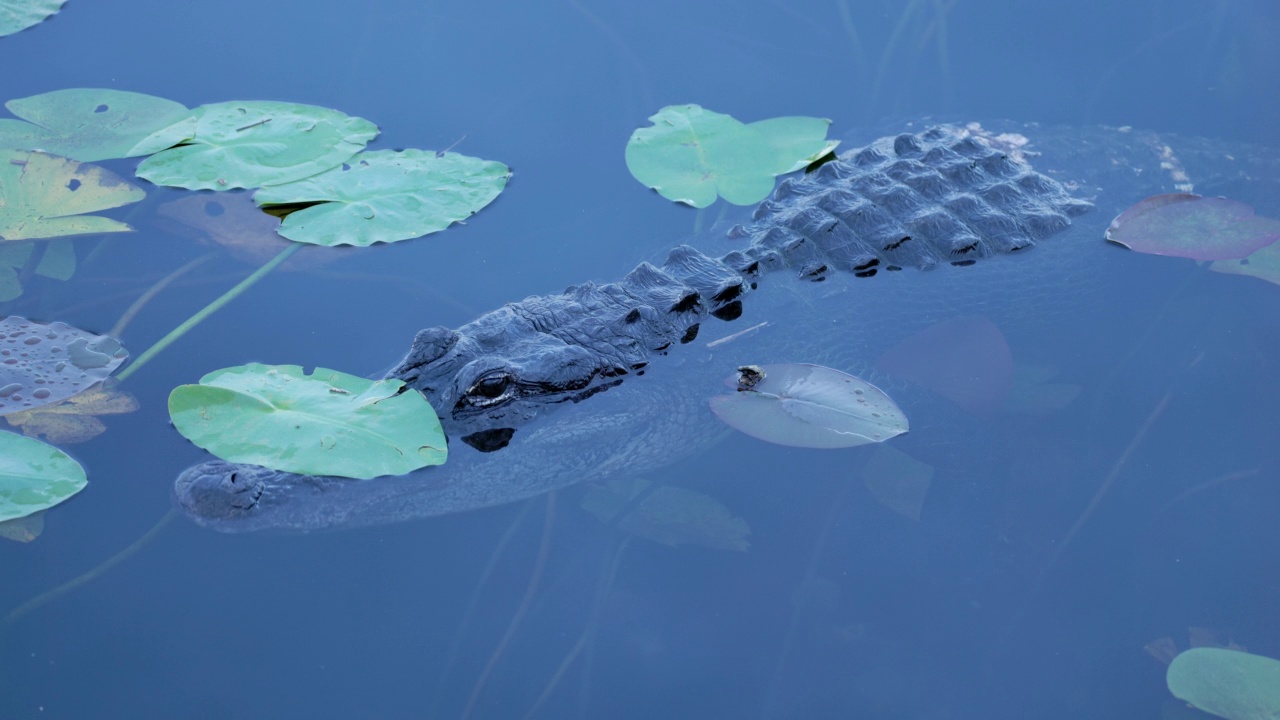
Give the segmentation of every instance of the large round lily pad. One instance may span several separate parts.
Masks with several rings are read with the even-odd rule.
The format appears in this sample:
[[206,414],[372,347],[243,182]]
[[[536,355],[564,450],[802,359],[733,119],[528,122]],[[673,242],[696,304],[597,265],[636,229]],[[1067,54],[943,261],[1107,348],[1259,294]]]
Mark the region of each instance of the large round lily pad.
[[84,234],[132,231],[130,225],[108,218],[84,214],[136,202],[145,197],[145,192],[102,168],[39,152],[12,151],[0,149],[0,240],[24,240]]
[[0,0],[0,37],[10,35],[37,24],[60,11],[66,0]]
[[203,105],[191,111],[196,120],[195,132],[188,143],[158,152],[142,162],[136,175],[157,184],[194,189],[224,190],[282,184],[306,178],[338,166],[347,161],[377,135],[377,127],[371,122],[330,109],[307,105],[265,101],[245,101]]
[[441,153],[411,149],[400,151],[383,150],[358,154],[348,164],[300,181],[258,190],[254,200],[261,206],[302,203],[320,203],[289,214],[277,232],[292,240],[327,246],[342,244],[366,246],[376,242],[393,242],[437,232],[480,211],[501,193],[512,173],[504,164],[449,152]]
[[446,461],[445,438],[437,416],[423,396],[396,380],[373,381],[318,367],[311,376],[295,365],[272,366],[254,363],[208,373],[198,384],[177,387],[169,396],[169,414],[176,428],[193,443],[228,461],[255,464],[289,472],[365,479],[383,475],[397,475]]
[[1280,221],[1256,215],[1249,205],[1223,197],[1204,197],[1192,194],[1168,194],[1150,197],[1130,207],[1114,219],[1106,231],[1106,239],[1142,253],[1206,260],[1226,260],[1243,258],[1280,238]]
[[625,153],[626,165],[635,178],[668,199],[701,208],[712,204],[718,195],[733,204],[750,205],[763,200],[773,189],[776,175],[802,168],[831,150],[837,144],[824,139],[830,120],[799,117],[776,118],[747,125],[730,116],[691,105],[667,106],[649,118],[654,126],[635,130],[628,142]]
[[1167,669],[1166,679],[1169,690],[1173,695],[1197,708],[1230,720],[1275,720],[1280,717],[1280,660],[1238,651],[1212,647],[1200,647],[1188,650],[1176,656]]
[[77,462],[60,450],[37,440],[6,432],[0,432],[0,521],[24,517],[56,505],[82,490],[87,483],[85,472]]
[[[883,441],[908,431],[909,425],[906,417],[893,401],[877,387],[860,379],[826,367],[807,364],[777,364],[745,369],[752,382],[744,382],[743,371],[725,381],[740,390],[732,395],[713,396],[710,400],[711,409],[720,419],[736,429],[757,438],[782,445],[813,448],[833,448],[848,447]],[[763,372],[763,378],[755,380],[759,372]]]
[[109,336],[93,334],[59,322],[43,324],[15,316],[0,320],[0,415],[26,410],[66,399],[88,389],[110,375],[129,355],[117,340]]
[[0,119],[0,147],[45,152],[85,162],[137,156],[176,145],[190,137],[196,124],[186,107],[174,101],[139,93],[103,88],[75,88],[59,90],[9,101],[4,106],[17,117],[27,121]]

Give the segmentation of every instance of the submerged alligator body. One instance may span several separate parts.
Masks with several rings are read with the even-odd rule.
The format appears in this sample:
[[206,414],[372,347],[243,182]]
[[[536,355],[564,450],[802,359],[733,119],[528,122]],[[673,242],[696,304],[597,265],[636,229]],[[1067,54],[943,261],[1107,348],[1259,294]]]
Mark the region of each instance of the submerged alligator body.
[[[438,412],[451,442],[449,462],[404,476],[363,481],[298,475],[211,460],[182,472],[173,489],[178,506],[198,523],[224,531],[271,529],[305,531],[386,523],[471,509],[517,500],[570,484],[655,470],[697,450],[723,430],[705,404],[740,363],[821,362],[856,373],[898,336],[946,317],[975,312],[1034,321],[1069,295],[1086,295],[1102,273],[1102,260],[1121,254],[1103,246],[1102,231],[1116,211],[1150,194],[1180,190],[1192,171],[1209,193],[1215,183],[1245,182],[1259,171],[1275,178],[1273,157],[1235,157],[1210,141],[1190,141],[1173,149],[1158,136],[1105,129],[1036,132],[1034,125],[1001,135],[975,127],[939,126],[886,138],[846,153],[801,178],[785,180],[754,212],[751,223],[728,232],[733,249],[717,259],[689,246],[677,247],[660,267],[643,262],[618,283],[584,285],[506,305],[456,329],[432,328],[418,332],[406,357],[388,374],[423,392]],[[705,324],[726,321],[763,329],[725,343],[705,343]],[[1104,206],[1084,222],[1071,222],[1095,203]],[[757,278],[772,272],[766,287],[756,292]]]

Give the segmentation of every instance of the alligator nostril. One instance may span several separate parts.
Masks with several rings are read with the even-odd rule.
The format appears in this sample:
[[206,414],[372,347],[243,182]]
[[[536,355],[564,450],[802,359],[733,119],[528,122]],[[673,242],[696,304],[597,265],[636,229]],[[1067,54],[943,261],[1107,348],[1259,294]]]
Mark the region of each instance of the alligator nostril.
[[234,472],[230,474],[229,479],[230,483],[234,485],[237,481],[237,474]]

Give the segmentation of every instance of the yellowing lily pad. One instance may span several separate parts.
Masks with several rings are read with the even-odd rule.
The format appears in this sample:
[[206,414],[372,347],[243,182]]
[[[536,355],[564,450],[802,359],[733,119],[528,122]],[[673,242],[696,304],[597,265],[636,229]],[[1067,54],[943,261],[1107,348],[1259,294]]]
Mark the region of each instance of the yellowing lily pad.
[[512,173],[504,164],[449,152],[441,153],[410,149],[401,151],[386,150],[361,153],[345,165],[303,180],[260,190],[254,196],[259,206],[319,203],[288,214],[277,232],[292,240],[327,246],[342,244],[366,246],[376,242],[393,242],[437,232],[478,212],[500,195]]
[[87,390],[110,375],[129,356],[116,339],[109,336],[93,334],[59,322],[44,324],[11,315],[0,321],[0,416],[57,402]]
[[908,419],[892,400],[877,387],[860,379],[826,367],[806,364],[780,364],[739,368],[739,374],[727,379],[726,384],[739,390],[735,394],[711,397],[710,404],[713,413],[728,425],[751,436],[781,445],[814,448],[840,448],[880,442],[908,431]]
[[87,482],[84,470],[78,463],[60,450],[37,440],[6,432],[0,432],[0,522],[26,516],[49,508],[62,502],[84,488]]
[[255,363],[208,373],[198,384],[177,387],[169,396],[169,414],[177,430],[194,443],[227,461],[260,465],[287,472],[366,479],[382,475],[401,475],[425,466],[443,463],[446,458],[445,438],[437,416],[423,396],[396,380],[373,381],[318,367],[311,376],[295,365],[270,366]]
[[1150,197],[1127,209],[1113,220],[1105,234],[1106,239],[1142,253],[1206,260],[1227,260],[1243,258],[1280,239],[1280,220],[1257,216],[1252,207],[1240,202],[1220,197],[1204,197],[1192,194],[1168,194]]
[[67,0],[0,0],[0,37],[10,35],[38,24],[59,11]]
[[265,101],[246,101],[204,105],[191,110],[196,122],[195,132],[187,143],[154,154],[139,165],[137,175],[156,184],[195,189],[223,190],[277,185],[304,179],[338,166],[347,161],[377,135],[377,127],[371,122],[330,109],[307,105]]
[[173,146],[190,138],[196,124],[185,106],[169,100],[139,93],[103,88],[75,88],[54,91],[6,102],[5,107],[17,117],[27,121],[0,119],[0,147],[21,150],[40,151],[84,162],[138,156]]
[[[710,496],[683,488],[661,485],[619,521],[618,526],[622,531],[669,546],[688,544],[723,550],[747,551],[750,529],[747,523]],[[604,523],[612,522],[617,514],[627,508],[631,500],[650,486],[649,481],[639,478],[610,480],[605,485],[593,488],[582,499],[581,506]]]
[[95,416],[130,413],[138,410],[138,403],[133,396],[123,391],[105,388],[100,384],[80,394],[59,402],[35,409],[9,414],[4,417],[12,427],[19,428],[26,436],[41,438],[49,442],[64,444],[84,442],[104,432],[107,427]]
[[667,106],[649,118],[654,126],[635,130],[628,142],[625,155],[628,168],[635,178],[668,199],[701,208],[712,204],[718,195],[733,204],[750,205],[760,202],[773,190],[775,176],[804,167],[836,146],[824,138],[830,121],[817,118],[792,117],[776,118],[747,125],[730,116],[691,105]]
[[1166,676],[1167,685],[1173,695],[1197,708],[1229,720],[1274,720],[1280,717],[1280,660],[1224,648],[1200,647],[1180,653],[1169,665]]
[[38,152],[0,150],[0,240],[24,240],[84,234],[132,231],[130,225],[108,218],[84,214],[137,202],[146,196],[144,192],[105,169]]

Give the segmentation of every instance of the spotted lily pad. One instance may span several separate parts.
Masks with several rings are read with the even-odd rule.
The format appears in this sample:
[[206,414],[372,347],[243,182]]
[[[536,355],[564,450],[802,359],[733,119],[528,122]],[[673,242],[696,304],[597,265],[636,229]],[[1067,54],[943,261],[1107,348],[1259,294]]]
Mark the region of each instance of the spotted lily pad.
[[128,356],[118,341],[109,336],[93,334],[59,322],[44,324],[14,316],[0,320],[0,416],[60,401],[84,391],[109,376]]
[[170,100],[139,93],[103,88],[75,88],[59,90],[9,101],[4,106],[17,117],[25,120],[0,119],[0,147],[21,150],[40,151],[84,162],[138,156],[173,146],[190,138],[196,124],[185,106]]
[[798,117],[777,118],[747,125],[727,115],[690,105],[667,106],[649,118],[654,126],[635,130],[628,142],[625,155],[628,168],[635,178],[668,199],[701,208],[712,204],[718,195],[733,204],[750,205],[760,202],[773,190],[775,176],[802,168],[833,149],[835,144],[824,139],[829,120]]
[[1252,207],[1240,202],[1220,197],[1204,197],[1192,194],[1168,194],[1150,197],[1127,209],[1113,220],[1105,234],[1106,239],[1142,253],[1206,260],[1229,260],[1242,258],[1280,239],[1280,220],[1257,216]]
[[38,24],[54,14],[58,13],[67,0],[0,0],[0,37],[10,35]]
[[330,109],[307,105],[265,101],[245,101],[203,105],[191,111],[197,125],[188,143],[155,153],[139,165],[136,175],[157,184],[194,189],[223,190],[277,185],[304,179],[338,166],[347,161],[377,135],[377,127],[371,122]]
[[725,423],[751,436],[781,445],[815,448],[840,448],[880,442],[908,431],[908,420],[892,400],[877,387],[860,379],[826,367],[806,364],[781,364],[743,367],[738,374],[727,379],[726,384],[739,390],[735,394],[715,396],[710,399],[711,410]]
[[1173,659],[1167,670],[1166,679],[1169,690],[1173,695],[1197,708],[1229,720],[1275,720],[1280,717],[1280,660],[1224,648],[1200,647],[1183,652]]
[[0,240],[24,240],[84,234],[132,231],[132,227],[122,222],[103,217],[84,214],[137,202],[146,196],[144,192],[105,169],[38,152],[0,150]]
[[[624,532],[670,546],[689,544],[716,549],[743,551],[748,549],[749,526],[721,503],[708,495],[683,488],[665,485],[656,489],[619,521],[618,526]],[[605,485],[593,488],[582,499],[581,506],[604,523],[612,522],[618,513],[628,508],[630,501],[650,486],[649,481],[639,478],[609,480]]]
[[318,367],[311,376],[295,365],[270,366],[255,363],[211,372],[196,385],[179,386],[169,395],[169,414],[177,430],[194,443],[227,461],[260,465],[283,471],[365,479],[383,475],[400,475],[425,466],[439,464],[446,460],[445,438],[437,416],[423,396],[396,380],[373,381]]
[[97,416],[129,413],[138,410],[138,404],[135,398],[126,392],[100,384],[84,392],[60,402],[29,410],[9,414],[4,417],[11,426],[21,429],[24,434],[30,437],[38,437],[50,442],[65,444],[84,442],[104,432],[106,428]]
[[386,150],[360,153],[347,164],[304,180],[259,190],[254,199],[261,206],[320,203],[288,214],[277,232],[292,240],[327,246],[342,244],[366,246],[376,242],[393,242],[437,232],[480,211],[501,193],[512,172],[503,164],[449,152],[440,153],[412,149],[400,151]]
[[37,440],[6,432],[0,432],[0,521],[21,518],[57,505],[83,489],[87,483],[85,472],[79,464],[60,450]]

